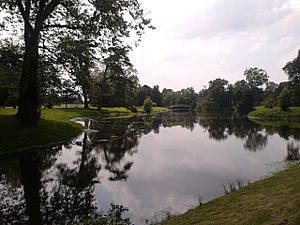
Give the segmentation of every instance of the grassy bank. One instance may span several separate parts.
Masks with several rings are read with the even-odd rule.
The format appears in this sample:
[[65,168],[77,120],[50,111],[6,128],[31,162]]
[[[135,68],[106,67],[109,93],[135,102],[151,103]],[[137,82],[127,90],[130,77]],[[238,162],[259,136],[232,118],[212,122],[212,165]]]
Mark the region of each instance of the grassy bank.
[[299,163],[284,171],[276,173],[274,176],[261,180],[242,188],[237,191],[216,199],[195,209],[190,210],[186,213],[179,216],[175,216],[160,225],[222,225],[226,224],[235,225],[260,225],[258,224],[269,225],[274,224],[278,225],[282,224],[289,225],[300,225],[300,181],[299,177],[300,171],[300,165]]
[[294,121],[299,122],[300,122],[300,107],[290,107],[290,111],[281,111],[279,107],[276,107],[272,109],[264,108],[265,107],[260,107],[255,110],[249,113],[248,116],[251,118],[253,118],[261,120],[273,120],[275,121],[282,120],[294,122]]
[[[57,143],[69,141],[76,136],[82,131],[82,126],[69,120],[75,117],[93,117],[99,119],[109,117],[125,117],[135,115],[125,108],[105,108],[100,112],[95,109],[82,109],[78,108],[62,109],[56,108],[54,109],[46,109],[42,111],[41,119],[36,127],[28,128],[22,127],[15,116],[16,110],[12,109],[0,109],[0,155],[35,148],[42,146],[48,146]],[[164,112],[168,109],[156,107],[152,113]],[[141,109],[138,110],[141,114]]]

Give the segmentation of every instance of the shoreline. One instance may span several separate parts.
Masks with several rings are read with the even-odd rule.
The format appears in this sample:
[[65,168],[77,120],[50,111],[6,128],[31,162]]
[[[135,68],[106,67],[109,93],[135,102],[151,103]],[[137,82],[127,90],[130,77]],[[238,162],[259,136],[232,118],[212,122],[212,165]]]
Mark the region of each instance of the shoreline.
[[281,121],[293,123],[300,123],[300,107],[290,107],[290,111],[281,111],[279,107],[276,107],[272,109],[264,108],[265,107],[260,107],[255,110],[248,113],[247,117],[250,119],[252,119],[264,121]]
[[[5,109],[0,109],[0,121],[1,125],[0,130],[1,134],[0,139],[0,156],[7,156],[24,152],[36,151],[41,149],[54,147],[54,146],[69,142],[78,136],[83,131],[84,127],[80,124],[71,120],[77,117],[86,117],[98,119],[105,119],[107,118],[112,119],[128,117],[142,114],[140,109],[138,113],[133,113],[124,108],[104,108],[101,112],[94,109],[70,108],[66,109],[62,108],[44,109],[42,112],[41,118],[37,126],[28,128],[22,127],[18,122],[17,118],[15,117],[16,109],[7,108]],[[166,112],[169,110],[165,108],[156,107],[151,114],[156,114]]]
[[160,225],[184,225],[188,224],[203,225],[211,224],[218,225],[228,224],[233,225],[247,224],[251,225],[266,224],[300,224],[300,181],[297,176],[300,172],[300,162],[295,162],[280,171],[276,172],[272,175],[245,186],[243,186],[236,191],[230,193],[217,198],[204,204],[179,215],[175,215],[159,224]]

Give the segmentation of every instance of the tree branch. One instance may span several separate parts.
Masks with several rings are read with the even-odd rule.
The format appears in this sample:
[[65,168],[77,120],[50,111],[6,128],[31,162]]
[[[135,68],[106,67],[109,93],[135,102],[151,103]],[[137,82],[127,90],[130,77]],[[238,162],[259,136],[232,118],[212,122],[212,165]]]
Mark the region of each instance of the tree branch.
[[[59,55],[54,51],[47,47],[48,46],[42,45],[44,46],[38,46],[38,48],[46,50],[50,53],[54,55],[56,58],[57,59],[59,59]],[[66,67],[64,63],[60,63],[66,71],[70,74],[72,74],[72,72]]]
[[21,12],[22,18],[23,16],[24,22],[26,20],[26,16],[24,7],[21,1],[22,0],[16,0],[17,4],[18,7],[20,12]]
[[43,29],[52,28],[64,28],[68,29],[73,30],[83,29],[85,27],[83,26],[75,26],[64,24],[47,24],[43,26]]
[[28,0],[26,2],[26,9],[25,9],[21,0],[16,0],[17,4],[17,5],[22,16],[25,24],[25,26],[27,26],[32,32],[33,28],[30,23],[29,19],[30,7],[30,1]]
[[43,18],[45,9],[46,0],[40,0],[39,4],[39,8],[36,18],[35,29],[39,31],[42,29],[43,22],[44,22]]
[[48,17],[55,9],[61,2],[61,0],[52,0],[45,8],[43,15],[43,16],[42,20],[45,21]]

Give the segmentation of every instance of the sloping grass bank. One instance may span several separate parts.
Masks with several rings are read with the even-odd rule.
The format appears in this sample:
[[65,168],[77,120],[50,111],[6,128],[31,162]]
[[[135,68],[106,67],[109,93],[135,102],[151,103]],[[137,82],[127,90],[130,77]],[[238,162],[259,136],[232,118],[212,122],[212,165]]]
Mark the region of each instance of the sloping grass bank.
[[160,225],[246,225],[296,225],[300,225],[300,181],[299,177],[300,171],[300,165],[299,163],[283,171],[277,173],[271,177],[261,180],[242,188],[237,191],[216,199],[195,209],[190,210],[183,215],[175,216]]
[[[79,124],[69,120],[75,117],[91,117],[99,119],[108,117],[131,116],[135,114],[124,108],[104,108],[101,112],[94,109],[82,109],[78,108],[66,109],[60,109],[56,108],[54,109],[46,109],[42,111],[41,119],[36,127],[26,128],[22,126],[18,123],[18,119],[14,115],[16,114],[16,110],[12,109],[0,109],[0,155],[19,151],[23,151],[44,146],[50,146],[55,144],[69,141],[81,133],[83,127]],[[168,111],[164,108],[155,108],[153,113]]]
[[264,108],[265,107],[260,107],[255,110],[249,113],[248,116],[248,117],[257,119],[262,120],[273,120],[275,121],[282,120],[294,122],[300,122],[300,107],[290,107],[290,111],[281,111],[279,107],[276,107],[272,109]]

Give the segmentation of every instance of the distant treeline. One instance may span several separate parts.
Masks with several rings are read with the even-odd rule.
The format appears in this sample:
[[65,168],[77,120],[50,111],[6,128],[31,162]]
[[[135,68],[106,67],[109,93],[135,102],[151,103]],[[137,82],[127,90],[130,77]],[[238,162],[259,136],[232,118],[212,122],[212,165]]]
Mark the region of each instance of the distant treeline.
[[[283,69],[288,76],[288,81],[277,84],[269,80],[269,76],[265,70],[255,67],[249,68],[244,71],[244,79],[238,81],[231,85],[227,80],[220,78],[210,81],[207,87],[197,92],[191,87],[186,88],[179,91],[164,88],[161,92],[158,85],[151,87],[140,84],[136,72],[131,65],[126,51],[117,51],[113,57],[108,58],[106,64],[92,65],[88,66],[93,69],[77,71],[77,64],[71,64],[77,60],[75,59],[66,64],[60,62],[76,56],[74,52],[69,49],[65,49],[65,45],[58,49],[56,61],[52,61],[46,57],[39,62],[40,77],[39,81],[40,85],[40,105],[46,107],[50,108],[55,105],[75,103],[84,103],[85,109],[90,105],[98,107],[125,107],[135,112],[135,106],[142,106],[146,98],[150,97],[154,105],[166,107],[177,104],[187,104],[200,111],[247,111],[252,110],[254,106],[261,105],[270,108],[276,106],[280,106],[282,110],[288,110],[289,106],[300,106],[300,58],[299,54],[295,59],[285,65]],[[0,106],[18,107],[18,102],[20,77],[23,60],[23,48],[14,43],[6,41],[1,43],[0,48]],[[62,65],[69,67],[62,70]],[[89,59],[87,58],[84,66],[88,63]],[[69,71],[67,77],[65,71]],[[120,66],[120,60],[123,60]]]

